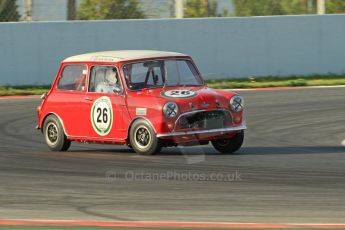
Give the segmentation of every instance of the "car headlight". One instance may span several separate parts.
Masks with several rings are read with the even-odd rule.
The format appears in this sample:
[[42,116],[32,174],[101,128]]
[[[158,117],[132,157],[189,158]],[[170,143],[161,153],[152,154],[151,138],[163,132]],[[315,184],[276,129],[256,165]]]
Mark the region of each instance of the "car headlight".
[[177,116],[178,112],[178,105],[174,102],[168,102],[164,105],[163,110],[163,112],[166,118],[173,118]]
[[230,101],[229,105],[232,111],[237,112],[241,112],[243,110],[244,106],[244,102],[243,97],[239,96],[233,96],[230,100]]

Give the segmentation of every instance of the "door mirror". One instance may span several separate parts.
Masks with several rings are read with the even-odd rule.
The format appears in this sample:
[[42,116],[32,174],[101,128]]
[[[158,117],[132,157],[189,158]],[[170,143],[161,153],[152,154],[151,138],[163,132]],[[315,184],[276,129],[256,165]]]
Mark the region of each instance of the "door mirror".
[[42,94],[40,98],[43,100],[45,100],[45,99],[48,95],[48,93],[46,92]]

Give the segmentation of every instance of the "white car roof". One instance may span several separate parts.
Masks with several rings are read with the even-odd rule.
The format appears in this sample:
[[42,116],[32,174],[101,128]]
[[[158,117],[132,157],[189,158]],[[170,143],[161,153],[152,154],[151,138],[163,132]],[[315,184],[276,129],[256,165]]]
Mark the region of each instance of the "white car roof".
[[113,62],[126,61],[138,59],[154,58],[163,57],[185,56],[189,56],[181,53],[164,51],[150,50],[119,50],[117,51],[109,51],[89,53],[73,56],[67,58],[62,62],[91,62],[95,61],[104,62]]

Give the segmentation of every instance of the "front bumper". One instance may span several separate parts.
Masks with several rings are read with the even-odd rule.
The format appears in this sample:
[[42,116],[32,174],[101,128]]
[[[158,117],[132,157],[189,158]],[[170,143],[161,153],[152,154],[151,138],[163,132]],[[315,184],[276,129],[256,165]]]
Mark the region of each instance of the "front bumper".
[[232,127],[222,128],[217,129],[201,130],[195,130],[183,132],[184,131],[179,132],[163,133],[157,134],[158,139],[159,138],[166,137],[175,137],[192,135],[207,134],[222,135],[228,133],[239,131],[247,129],[246,125],[244,124],[240,124],[242,125]]

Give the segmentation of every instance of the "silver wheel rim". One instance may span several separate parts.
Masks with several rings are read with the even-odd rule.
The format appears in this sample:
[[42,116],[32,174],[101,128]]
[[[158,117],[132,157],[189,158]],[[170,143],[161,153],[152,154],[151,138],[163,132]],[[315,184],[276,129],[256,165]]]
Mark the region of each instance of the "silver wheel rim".
[[144,149],[151,145],[152,140],[150,132],[145,126],[141,125],[142,126],[137,127],[134,133],[134,139],[135,143],[140,149]]
[[59,132],[58,128],[56,124],[52,122],[51,122],[47,124],[46,129],[46,139],[49,145],[55,145],[57,143],[58,139]]

